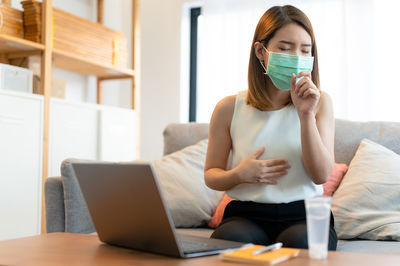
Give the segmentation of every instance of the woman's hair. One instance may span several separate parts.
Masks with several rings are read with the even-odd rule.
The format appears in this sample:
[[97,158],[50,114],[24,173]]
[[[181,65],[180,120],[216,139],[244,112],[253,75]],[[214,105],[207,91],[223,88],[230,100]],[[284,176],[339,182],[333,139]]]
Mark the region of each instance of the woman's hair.
[[310,21],[306,15],[296,7],[289,5],[284,6],[276,6],[272,7],[265,12],[259,21],[257,25],[251,47],[248,72],[248,86],[247,103],[261,110],[265,110],[271,107],[272,104],[266,90],[267,84],[267,78],[261,65],[255,53],[254,43],[260,41],[266,48],[269,41],[279,29],[288,24],[295,23],[305,29],[311,37],[312,43],[312,56],[314,56],[313,70],[311,74],[313,83],[319,88],[319,81],[318,60],[316,44],[312,26]]

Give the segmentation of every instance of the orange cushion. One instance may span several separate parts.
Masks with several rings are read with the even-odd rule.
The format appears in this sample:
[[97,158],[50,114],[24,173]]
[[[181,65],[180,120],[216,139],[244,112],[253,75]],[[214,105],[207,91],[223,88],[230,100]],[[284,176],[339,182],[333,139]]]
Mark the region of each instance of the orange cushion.
[[209,227],[212,228],[216,228],[221,222],[224,214],[225,208],[228,204],[230,201],[235,200],[231,198],[226,194],[225,193],[223,198],[217,207],[215,212],[208,224]]
[[[339,164],[335,163],[334,168],[327,182],[323,184],[324,196],[331,196],[335,192],[341,181],[348,169],[348,166],[345,164]],[[215,228],[221,223],[224,213],[226,207],[228,203],[234,199],[230,198],[226,193],[223,198],[217,207],[215,212],[211,220],[209,221],[208,226],[211,228]]]

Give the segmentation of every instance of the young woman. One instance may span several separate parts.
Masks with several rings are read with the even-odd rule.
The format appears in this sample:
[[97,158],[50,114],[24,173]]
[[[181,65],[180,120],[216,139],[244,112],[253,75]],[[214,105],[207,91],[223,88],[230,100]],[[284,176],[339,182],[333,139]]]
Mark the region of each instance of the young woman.
[[[205,182],[211,189],[224,191],[235,200],[230,202],[225,210],[223,221],[215,231],[211,237],[266,245],[275,242],[282,242],[286,247],[307,248],[307,232],[304,199],[323,195],[322,183],[326,182],[334,166],[334,121],[332,103],[329,95],[319,89],[319,79],[317,49],[314,34],[310,21],[304,13],[295,7],[287,5],[272,7],[263,14],[256,28],[251,48],[248,75],[248,90],[222,99],[216,106],[211,119],[207,155],[205,166]],[[332,213],[331,215],[328,249],[336,250],[337,240]],[[231,151],[231,161],[227,162]]]

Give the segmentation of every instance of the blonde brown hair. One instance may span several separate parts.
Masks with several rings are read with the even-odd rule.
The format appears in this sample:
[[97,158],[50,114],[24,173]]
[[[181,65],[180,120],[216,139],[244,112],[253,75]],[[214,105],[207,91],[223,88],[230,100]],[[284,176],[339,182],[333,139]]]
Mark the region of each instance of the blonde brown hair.
[[263,43],[266,48],[269,41],[279,29],[288,24],[295,23],[304,28],[310,36],[312,41],[312,49],[311,53],[314,58],[313,70],[311,74],[313,83],[319,88],[319,75],[317,49],[313,29],[310,21],[306,15],[296,7],[289,5],[284,6],[274,6],[267,10],[260,19],[256,28],[251,46],[248,73],[248,86],[247,103],[261,110],[266,110],[272,107],[272,103],[267,93],[267,82],[268,76],[264,75],[264,71],[255,53],[255,49],[254,45],[256,41]]

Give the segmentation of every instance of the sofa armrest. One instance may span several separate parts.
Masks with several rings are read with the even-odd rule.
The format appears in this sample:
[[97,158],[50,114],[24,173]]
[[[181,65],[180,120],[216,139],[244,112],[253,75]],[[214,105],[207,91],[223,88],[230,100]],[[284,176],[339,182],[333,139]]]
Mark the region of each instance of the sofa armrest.
[[46,233],[57,232],[65,232],[65,216],[64,197],[64,193],[62,181],[62,177],[50,177],[46,179],[44,188],[45,192],[45,200],[46,222]]

